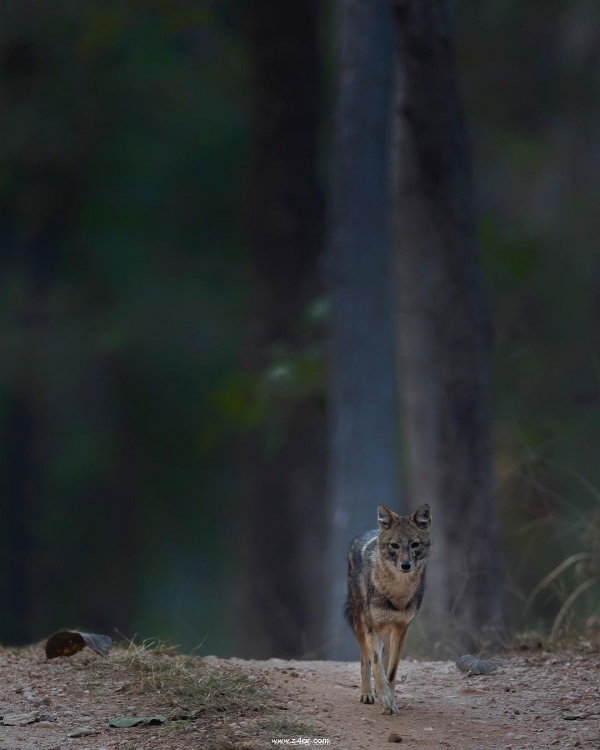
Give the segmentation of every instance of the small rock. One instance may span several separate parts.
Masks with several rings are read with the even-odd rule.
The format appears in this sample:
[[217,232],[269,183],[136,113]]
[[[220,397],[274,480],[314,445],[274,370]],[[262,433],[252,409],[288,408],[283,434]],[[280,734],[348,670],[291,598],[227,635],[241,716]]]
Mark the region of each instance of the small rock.
[[402,742],[402,738],[398,733],[392,732],[388,737],[388,742],[396,743],[400,743]]
[[29,724],[38,721],[38,712],[31,712],[29,713],[7,715],[4,716],[2,722],[4,725],[11,726],[19,726]]
[[481,660],[469,654],[457,658],[455,662],[460,671],[468,675],[488,675],[495,671],[500,666],[504,665],[504,660],[500,659]]
[[50,700],[47,696],[42,698],[35,696],[27,696],[26,698],[28,702],[32,705],[37,707],[42,706],[46,706],[50,705]]
[[98,734],[97,730],[91,727],[87,726],[83,726],[75,729],[67,734],[67,737],[72,738],[79,738],[93,735]]

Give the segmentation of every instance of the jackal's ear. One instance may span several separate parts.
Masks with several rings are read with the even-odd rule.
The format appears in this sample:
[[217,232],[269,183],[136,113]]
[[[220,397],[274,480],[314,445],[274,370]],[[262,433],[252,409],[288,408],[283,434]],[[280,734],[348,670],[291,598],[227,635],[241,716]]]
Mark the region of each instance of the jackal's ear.
[[416,525],[422,528],[426,528],[431,525],[432,519],[430,508],[428,504],[423,504],[425,505],[420,506],[417,510],[413,515],[413,519]]
[[393,521],[399,518],[398,514],[388,508],[385,505],[381,504],[378,507],[378,520],[379,526],[381,530],[385,530],[389,529]]

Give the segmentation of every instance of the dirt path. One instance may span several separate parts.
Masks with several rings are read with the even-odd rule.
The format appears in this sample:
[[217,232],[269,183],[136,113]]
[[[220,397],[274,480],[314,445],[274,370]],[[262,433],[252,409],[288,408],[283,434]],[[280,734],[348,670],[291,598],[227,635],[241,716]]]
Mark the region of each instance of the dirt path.
[[382,716],[379,707],[359,704],[359,663],[313,662],[246,662],[245,668],[264,672],[271,687],[280,690],[286,701],[288,710],[319,726],[323,737],[331,739],[331,747],[346,750],[382,750],[394,747],[387,739],[393,731],[402,737],[401,747],[425,749],[445,747],[457,750],[543,748],[600,748],[600,658],[596,655],[562,654],[512,658],[494,674],[484,677],[466,676],[460,673],[452,662],[424,662],[405,660],[401,664],[397,697],[400,716]]
[[[600,748],[600,655],[576,653],[521,655],[510,658],[497,672],[486,677],[469,677],[460,673],[452,662],[423,662],[408,660],[401,662],[397,694],[400,716],[383,716],[379,707],[359,704],[359,663],[220,660],[210,656],[182,665],[172,656],[131,659],[124,651],[103,659],[83,652],[72,657],[45,662],[40,646],[20,651],[0,650],[0,713],[3,717],[36,711],[36,722],[22,726],[0,726],[0,750],[56,750],[67,748],[91,750],[240,750],[273,748],[272,738],[305,738],[300,747],[323,747],[322,739],[330,740],[329,747],[344,750],[381,750],[394,747],[388,740],[391,733],[399,734],[401,748],[472,750],[483,748],[494,750]],[[217,709],[182,718],[182,703],[193,707],[193,699],[177,698],[177,678],[186,680],[187,690],[201,674],[240,674],[246,685],[266,685],[272,696],[268,709],[264,701],[230,711],[222,710],[217,687]],[[165,725],[122,730],[108,728],[107,716],[162,713],[168,720]],[[94,732],[88,736],[71,739],[67,734],[84,725]]]

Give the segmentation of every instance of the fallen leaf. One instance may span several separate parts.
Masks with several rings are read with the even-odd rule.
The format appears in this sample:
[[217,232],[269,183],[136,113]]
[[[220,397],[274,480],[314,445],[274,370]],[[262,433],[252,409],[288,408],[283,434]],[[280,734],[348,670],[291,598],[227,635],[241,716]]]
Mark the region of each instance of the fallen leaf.
[[46,656],[49,659],[64,656],[70,656],[82,650],[86,645],[95,652],[102,656],[107,656],[113,640],[108,636],[95,634],[91,634],[74,631],[61,631],[51,636],[47,641],[45,646]]
[[126,728],[141,725],[154,725],[166,723],[166,717],[159,715],[154,716],[123,717],[110,718],[108,722],[109,726],[119,728]]
[[19,714],[5,715],[2,720],[2,724],[6,726],[20,726],[36,722],[39,718],[38,712],[31,712],[29,713],[23,713]]

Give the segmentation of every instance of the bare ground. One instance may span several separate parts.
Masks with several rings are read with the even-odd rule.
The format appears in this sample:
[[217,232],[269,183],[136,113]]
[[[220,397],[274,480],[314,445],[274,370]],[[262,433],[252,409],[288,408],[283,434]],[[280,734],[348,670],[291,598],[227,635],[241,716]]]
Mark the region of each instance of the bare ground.
[[[395,732],[402,748],[503,749],[600,748],[600,654],[569,651],[554,653],[529,652],[513,656],[496,672],[488,676],[464,676],[452,662],[402,661],[396,693],[400,716],[383,716],[378,706],[359,704],[359,663],[269,660],[265,662],[175,656],[171,653],[141,654],[117,648],[106,660],[86,651],[71,657],[46,662],[40,646],[22,650],[0,650],[0,715],[37,712],[37,721],[23,726],[0,726],[0,750],[47,750],[72,747],[93,750],[116,747],[137,750],[241,750],[272,747],[271,739],[304,738],[301,747],[322,747],[321,740],[330,740],[330,747],[345,750],[380,750],[393,747],[388,738]],[[109,716],[161,714],[169,720],[164,725],[119,729],[108,728]],[[67,738],[68,733],[84,725],[97,733],[79,738]]]

